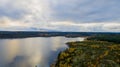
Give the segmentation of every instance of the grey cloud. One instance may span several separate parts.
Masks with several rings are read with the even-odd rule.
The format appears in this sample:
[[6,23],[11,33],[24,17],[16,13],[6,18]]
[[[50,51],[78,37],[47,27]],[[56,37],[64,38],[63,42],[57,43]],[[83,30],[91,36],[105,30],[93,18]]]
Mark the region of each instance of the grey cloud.
[[56,15],[53,17],[56,17],[56,20],[61,21],[69,20],[74,21],[81,22],[79,21],[84,22],[96,22],[111,21],[115,21],[119,20],[120,16],[119,14],[120,12],[119,5],[120,7],[119,1],[120,3],[120,1],[116,0],[112,1],[114,0],[98,0],[100,1],[96,0],[75,0],[74,2],[70,0],[71,1],[67,0],[64,2],[58,1],[58,3],[54,6],[54,10],[56,11],[54,15]]
[[[62,31],[64,28],[64,31],[110,31],[107,27],[101,28],[104,26],[95,24],[92,28],[92,25],[85,26],[87,25],[83,23],[103,23],[103,21],[105,25],[112,22],[113,23],[115,23],[120,24],[120,11],[119,6],[120,6],[119,2],[120,2],[119,0],[0,0],[0,23],[3,23],[4,21],[4,24],[0,24],[0,30],[5,30],[5,29],[18,30],[22,29],[23,30],[22,26],[23,27],[28,29],[33,27],[38,29],[39,28],[43,28],[47,29],[58,30]],[[65,24],[51,25],[52,22],[54,24],[55,22],[60,23],[65,23],[66,25],[67,26],[63,25]],[[118,28],[120,27],[115,27],[117,28],[112,28],[111,32],[112,31],[120,31]],[[17,26],[20,27],[22,28],[17,28]],[[3,19],[6,18],[8,19]],[[70,23],[72,22],[73,24]],[[79,24],[80,22],[80,26]],[[16,26],[16,29],[15,28]]]
[[0,17],[7,17],[15,20],[19,19],[23,17],[25,13],[25,11],[21,9],[11,9],[13,8],[6,6],[8,7],[3,8],[5,7],[0,7]]
[[29,21],[30,21],[34,23],[35,22],[45,22],[43,23],[50,21],[65,21],[67,20],[77,22],[95,22],[112,21],[120,21],[120,14],[119,16],[120,11],[119,6],[120,6],[119,2],[120,2],[119,0],[98,0],[100,1],[96,0],[58,0],[60,1],[52,0],[53,1],[47,0],[35,1],[31,0],[27,1],[21,0],[14,1],[16,0],[9,0],[11,1],[5,0],[8,2],[4,4],[0,7],[0,17],[6,16],[13,19],[18,18],[24,18],[24,17],[26,18],[22,20]]
[[[21,18],[25,15],[27,11],[24,9],[22,8],[24,7],[18,7],[16,4],[17,2],[13,0],[4,0],[6,1],[1,0],[0,3],[0,18],[5,17],[7,17],[11,19],[17,20]],[[16,3],[15,4],[15,2],[16,2]]]

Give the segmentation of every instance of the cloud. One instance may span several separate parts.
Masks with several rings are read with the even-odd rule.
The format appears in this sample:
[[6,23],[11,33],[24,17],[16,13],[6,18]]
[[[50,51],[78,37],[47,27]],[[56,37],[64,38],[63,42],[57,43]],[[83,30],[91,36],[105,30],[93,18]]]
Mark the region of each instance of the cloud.
[[74,0],[76,1],[71,0],[67,0],[63,1],[65,0],[60,0],[55,6],[54,8],[56,12],[55,15],[56,18],[57,16],[56,20],[67,20],[76,21],[80,22],[78,21],[85,22],[94,22],[109,21],[116,21],[120,19],[120,15],[118,15],[120,11],[119,8],[120,5],[118,0],[113,0],[115,1],[111,0],[99,0],[101,1],[95,0],[90,0],[92,1],[86,0]]
[[9,27],[16,26],[20,26],[24,27],[25,26],[29,26],[30,24],[25,23],[21,21],[15,20],[10,19],[6,17],[4,17],[0,19],[0,27]]
[[[120,31],[118,28],[120,27],[117,27],[111,30],[109,30],[105,27],[106,29],[99,29],[102,25],[106,25],[109,23],[114,23],[114,22],[118,24],[119,26],[120,22],[120,11],[119,6],[120,6],[119,2],[120,2],[119,0],[83,0],[0,0],[0,29],[2,30],[6,30],[6,28],[8,28],[12,30],[14,30],[13,27],[19,30],[21,30],[17,28],[17,26],[22,28],[23,27],[32,28],[30,27],[38,28],[42,28],[53,29],[62,31],[63,25],[66,30],[64,31],[72,31],[77,30],[82,31],[82,29],[84,29],[83,31],[118,31],[118,32]],[[92,27],[89,29],[88,30],[86,25],[87,25],[91,27],[93,23],[97,23],[95,24],[94,25],[95,29]],[[100,26],[98,25],[97,24],[102,24],[100,23],[105,23]]]
[[103,26],[105,31],[116,31],[114,32],[120,31],[120,23],[111,23],[107,24]]
[[62,28],[62,31],[73,31],[74,30],[76,32],[82,31],[83,33],[85,31],[90,32],[94,31],[95,32],[116,32],[120,31],[120,23],[118,22],[104,22],[98,23],[100,22],[85,23],[80,23],[65,21],[67,22],[63,21],[65,22],[51,22],[51,24],[49,24],[50,26],[56,28],[57,30],[61,30]]
[[49,4],[48,0],[28,0],[30,1],[26,0],[9,0],[3,1],[1,0],[2,5],[0,5],[1,9],[0,10],[0,16],[3,17],[4,17],[4,16],[9,18],[12,19],[23,20],[25,22],[34,22],[32,23],[37,22],[39,22],[37,21],[41,22],[46,20],[49,15],[47,14],[50,14],[50,10],[48,6],[49,6]]

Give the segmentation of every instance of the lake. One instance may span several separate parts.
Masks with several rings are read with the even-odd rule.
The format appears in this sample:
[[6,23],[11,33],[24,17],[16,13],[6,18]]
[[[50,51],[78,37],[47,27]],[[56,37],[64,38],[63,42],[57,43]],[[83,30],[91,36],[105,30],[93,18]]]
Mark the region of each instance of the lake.
[[76,38],[72,38],[60,37],[32,37],[34,38],[30,38],[16,39],[0,39],[0,67],[49,67],[51,63],[53,63],[56,59],[60,51],[62,51],[66,49],[67,47],[68,46],[64,44],[67,42],[76,41],[82,41],[85,39],[80,37]]

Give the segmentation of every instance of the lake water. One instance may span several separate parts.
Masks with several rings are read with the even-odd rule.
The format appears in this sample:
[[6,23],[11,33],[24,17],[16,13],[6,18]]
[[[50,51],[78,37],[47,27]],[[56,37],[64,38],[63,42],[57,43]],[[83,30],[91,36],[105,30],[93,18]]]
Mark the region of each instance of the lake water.
[[41,37],[34,37],[36,38],[32,38],[16,39],[0,39],[0,67],[49,67],[50,64],[54,62],[52,61],[56,61],[54,60],[56,59],[59,52],[66,49],[67,47],[68,46],[64,44],[67,42],[76,41],[82,41],[85,39],[83,38],[73,38],[57,37],[47,37],[49,38]]

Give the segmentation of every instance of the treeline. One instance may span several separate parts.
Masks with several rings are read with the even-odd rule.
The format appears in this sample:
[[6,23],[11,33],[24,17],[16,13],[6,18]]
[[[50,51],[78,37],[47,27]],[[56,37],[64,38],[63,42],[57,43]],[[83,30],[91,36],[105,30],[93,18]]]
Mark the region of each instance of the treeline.
[[104,32],[46,32],[32,31],[0,31],[0,38],[20,38],[33,37],[48,37],[59,36],[72,37],[84,37],[97,35],[101,34],[105,34],[116,35],[120,34],[120,33],[116,33]]
[[92,40],[101,41],[105,41],[117,43],[120,43],[120,34],[99,34],[101,35],[96,35],[88,37],[87,40]]

